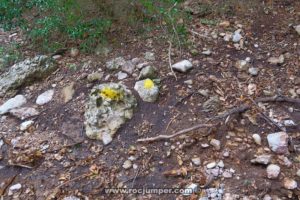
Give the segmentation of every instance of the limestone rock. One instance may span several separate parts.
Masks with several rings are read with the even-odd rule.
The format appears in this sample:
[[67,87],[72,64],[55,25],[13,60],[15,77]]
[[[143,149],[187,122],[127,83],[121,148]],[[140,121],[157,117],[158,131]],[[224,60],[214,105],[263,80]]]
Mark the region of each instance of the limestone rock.
[[106,68],[110,70],[116,70],[120,68],[121,67],[126,64],[126,62],[124,58],[122,57],[118,57],[116,58],[115,58],[107,62],[106,63]]
[[69,102],[72,99],[75,92],[74,87],[75,83],[73,82],[71,83],[62,89],[62,95],[64,102],[65,103]]
[[26,98],[22,95],[19,95],[15,96],[15,97],[8,100],[3,104],[0,107],[0,115],[7,113],[11,110],[15,108],[21,107],[23,105],[27,102]]
[[92,73],[87,76],[87,80],[90,82],[92,82],[96,81],[101,80],[104,75],[104,73],[102,72],[95,72],[93,73]]
[[288,153],[288,136],[286,132],[278,132],[276,133],[268,134],[267,138],[268,142],[269,145],[272,151],[278,154],[284,154]]
[[172,65],[172,68],[177,71],[184,73],[193,68],[193,67],[192,63],[188,60],[183,60],[181,61],[176,63]]
[[140,97],[141,97],[143,101],[148,102],[154,102],[157,100],[159,93],[159,88],[154,83],[151,79],[144,79],[146,80],[137,81],[135,84],[134,88],[138,93]]
[[26,122],[21,123],[20,128],[21,131],[26,131],[28,128],[34,124],[34,121],[30,120],[28,121],[24,121]]
[[57,68],[57,66],[55,62],[50,58],[46,56],[35,56],[37,57],[26,59],[26,60],[16,64],[9,68],[9,70],[1,75],[0,76],[0,96],[4,96],[5,95],[7,91],[16,89],[37,79],[41,79],[47,76],[53,71]]
[[109,144],[117,131],[127,120],[132,118],[134,109],[137,105],[136,100],[131,91],[127,89],[125,85],[114,83],[104,83],[106,84],[101,84],[94,87],[89,95],[89,99],[86,105],[85,115],[85,128],[87,137],[94,139],[102,140],[104,144]]
[[19,108],[16,108],[9,111],[10,114],[22,120],[35,116],[39,115],[41,113],[38,110],[32,107],[23,107]]
[[54,94],[54,90],[53,89],[49,89],[51,90],[48,90],[38,96],[36,100],[36,104],[41,105],[42,105],[46,104],[52,100]]
[[267,168],[267,177],[270,179],[274,179],[278,177],[280,173],[280,168],[279,166],[274,164],[270,164]]
[[138,79],[140,80],[150,78],[148,79],[153,79],[157,78],[157,72],[156,68],[155,68],[151,66],[147,66],[143,68],[140,73]]
[[285,179],[284,177],[283,184],[284,188],[291,190],[298,188],[297,187],[297,182],[294,180],[290,178],[286,177]]

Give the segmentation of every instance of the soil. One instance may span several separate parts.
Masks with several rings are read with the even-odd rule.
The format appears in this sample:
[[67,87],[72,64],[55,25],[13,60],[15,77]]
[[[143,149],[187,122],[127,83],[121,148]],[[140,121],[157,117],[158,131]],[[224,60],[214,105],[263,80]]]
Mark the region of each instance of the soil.
[[[217,188],[224,183],[225,193],[238,194],[240,198],[251,195],[257,199],[263,199],[265,194],[276,195],[282,199],[299,199],[300,195],[299,189],[289,190],[283,188],[282,181],[284,177],[294,178],[300,185],[300,177],[295,175],[300,166],[299,151],[291,151],[286,157],[294,163],[290,166],[281,165],[281,173],[278,179],[272,180],[267,178],[265,165],[255,165],[250,162],[255,156],[264,153],[273,154],[273,163],[278,163],[279,156],[269,150],[266,137],[270,133],[281,131],[273,124],[268,122],[259,115],[260,109],[254,107],[245,113],[231,115],[229,120],[222,119],[211,121],[216,126],[211,129],[200,129],[181,137],[148,143],[138,143],[137,139],[172,133],[205,122],[210,118],[239,105],[250,102],[247,87],[249,83],[255,83],[257,88],[251,98],[264,97],[267,89],[272,95],[280,94],[291,97],[290,90],[300,88],[294,80],[300,77],[300,38],[291,26],[300,22],[300,3],[295,0],[286,5],[281,2],[275,2],[267,15],[263,8],[256,10],[246,10],[238,15],[225,18],[219,16],[218,21],[229,20],[232,24],[227,28],[203,25],[195,15],[188,28],[202,34],[213,31],[217,33],[235,31],[238,25],[242,24],[243,34],[246,39],[245,49],[237,50],[231,42],[226,42],[220,37],[216,39],[203,37],[189,33],[190,45],[182,47],[182,52],[177,48],[172,48],[172,64],[186,58],[200,63],[186,74],[176,73],[178,80],[170,73],[168,61],[168,43],[162,41],[161,32],[153,32],[151,37],[146,39],[142,36],[134,36],[129,40],[113,46],[113,51],[105,58],[94,55],[81,54],[74,58],[67,53],[59,61],[59,69],[45,80],[39,81],[20,89],[17,93],[24,94],[29,100],[28,105],[34,105],[36,97],[46,90],[54,87],[55,95],[51,102],[39,108],[41,114],[34,118],[35,125],[25,133],[19,130],[20,120],[8,114],[0,123],[0,137],[5,143],[0,151],[0,182],[5,184],[0,185],[0,192],[4,191],[3,199],[52,199],[60,199],[73,195],[83,199],[197,199],[203,195],[201,191],[194,195],[186,197],[181,194],[147,195],[121,194],[106,194],[104,188],[115,188],[121,185],[131,188],[184,188],[191,183],[203,184],[207,188]],[[126,59],[143,58],[146,51],[154,52],[156,59],[152,63],[159,71],[159,75],[162,79],[159,100],[155,103],[144,103],[132,89],[136,80],[131,76],[122,82],[133,91],[138,100],[138,106],[134,115],[119,131],[111,144],[103,146],[102,142],[88,139],[84,133],[84,106],[91,88],[96,84],[103,83],[104,79],[94,83],[89,83],[86,78],[88,74],[101,69],[106,75],[112,73],[105,69],[105,61],[123,55]],[[286,128],[294,145],[300,144],[300,105],[281,102],[265,104],[265,114],[273,112],[276,119],[291,119],[299,125]],[[210,162],[223,160],[226,169],[232,168],[235,172],[232,178],[217,177],[208,183],[209,178],[205,173],[204,166]],[[252,66],[259,68],[259,75],[252,77],[246,72],[241,72],[234,66],[235,62],[250,56]],[[70,102],[64,103],[60,91],[71,82],[75,82],[75,94]],[[203,103],[216,94],[221,101],[209,110],[203,109]],[[282,54],[286,55],[285,62],[281,65],[268,64],[267,59],[272,56],[277,57]],[[122,165],[130,156],[134,156],[137,169],[123,170]],[[211,49],[213,54],[209,56],[198,54],[193,56],[188,50],[195,48],[201,52],[203,48]],[[221,150],[216,150],[211,146],[203,149],[202,144],[209,144],[212,139],[221,140]],[[9,196],[9,186],[20,182],[23,188]],[[172,170],[188,169],[187,174],[175,175],[163,175]],[[262,145],[256,145],[251,137],[255,132],[262,136]],[[191,158],[200,156],[201,166],[192,165]],[[210,92],[208,97],[196,93],[200,89],[206,89]],[[112,74],[107,81],[119,81]],[[80,67],[88,61],[92,62],[87,68]],[[194,81],[191,86],[183,82],[190,79]],[[13,145],[15,138],[20,138],[16,146]],[[75,69],[69,67],[72,63],[79,67]],[[229,151],[229,157],[224,157],[225,151]],[[256,118],[256,123],[250,122],[251,118]],[[8,98],[2,98],[1,104]],[[11,163],[24,165],[16,166]],[[32,51],[27,55],[34,55]]]

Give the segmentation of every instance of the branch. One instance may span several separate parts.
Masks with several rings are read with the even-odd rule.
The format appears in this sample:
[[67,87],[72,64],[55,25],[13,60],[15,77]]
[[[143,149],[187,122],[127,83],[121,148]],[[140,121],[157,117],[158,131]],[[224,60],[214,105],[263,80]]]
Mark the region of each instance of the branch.
[[200,124],[195,126],[194,126],[190,128],[184,129],[175,133],[171,135],[159,135],[155,137],[146,138],[138,139],[137,142],[152,142],[154,141],[168,139],[173,138],[180,135],[191,132],[192,131],[197,129],[204,128],[212,127],[215,125],[211,124]]
[[175,72],[174,71],[172,67],[171,56],[171,52],[172,44],[170,40],[169,43],[169,51],[168,51],[169,65],[170,69],[176,80],[177,82],[177,77]]

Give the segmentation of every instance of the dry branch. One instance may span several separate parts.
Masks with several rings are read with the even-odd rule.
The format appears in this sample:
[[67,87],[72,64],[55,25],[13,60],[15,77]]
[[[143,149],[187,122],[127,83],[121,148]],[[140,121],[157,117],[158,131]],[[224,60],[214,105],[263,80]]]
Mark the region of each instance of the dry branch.
[[207,128],[215,126],[212,124],[200,124],[195,126],[194,126],[190,128],[184,129],[175,133],[171,135],[159,135],[155,137],[145,138],[136,140],[138,141],[136,142],[152,142],[154,141],[168,139],[173,138],[180,135],[188,133],[194,130],[202,128]]

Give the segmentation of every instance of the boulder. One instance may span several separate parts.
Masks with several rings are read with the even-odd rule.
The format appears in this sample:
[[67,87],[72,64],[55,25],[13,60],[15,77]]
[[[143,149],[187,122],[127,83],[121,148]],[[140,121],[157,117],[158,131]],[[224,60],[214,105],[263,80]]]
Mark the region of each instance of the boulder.
[[104,83],[106,84],[101,84],[94,87],[89,95],[89,99],[86,105],[85,115],[85,128],[87,137],[91,139],[95,139],[102,140],[105,145],[110,143],[113,137],[119,128],[128,120],[132,118],[134,109],[137,105],[137,101],[131,91],[127,89],[125,85],[114,83]]
[[28,102],[27,101],[26,98],[22,95],[19,95],[15,96],[15,97],[8,100],[6,102],[0,106],[0,115],[8,113],[10,110],[21,107],[23,105]]
[[1,75],[0,78],[0,96],[4,96],[9,90],[13,90],[18,88],[19,87],[32,82],[34,80],[43,78],[47,76],[53,71],[57,68],[57,66],[53,59],[52,59],[47,56],[41,55],[43,56],[37,56],[33,58],[26,59],[26,60],[16,64],[9,68],[9,70]]
[[136,82],[134,88],[138,93],[140,97],[141,97],[143,101],[148,102],[154,102],[157,100],[159,93],[159,89],[151,79],[147,79],[143,80]]

